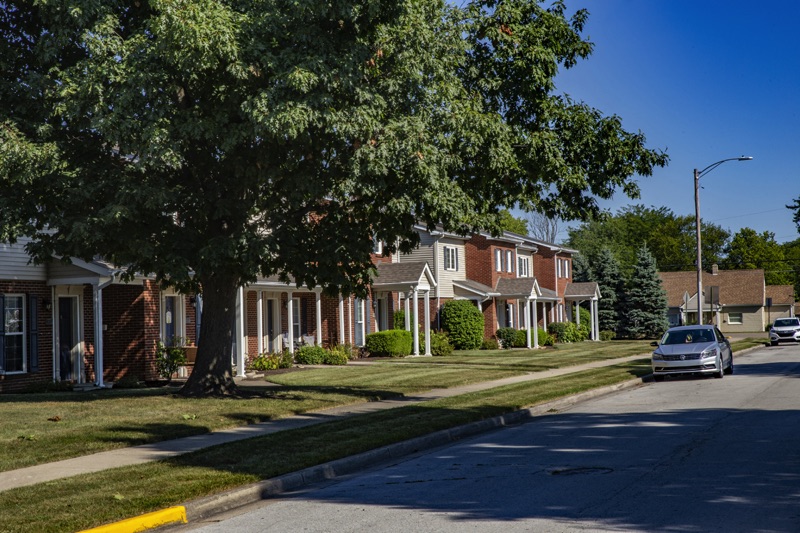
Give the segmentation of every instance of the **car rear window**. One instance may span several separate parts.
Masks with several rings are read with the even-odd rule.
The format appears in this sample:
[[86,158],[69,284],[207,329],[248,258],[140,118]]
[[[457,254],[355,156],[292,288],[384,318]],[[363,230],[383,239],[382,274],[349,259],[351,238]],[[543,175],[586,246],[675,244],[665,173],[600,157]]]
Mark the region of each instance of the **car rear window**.
[[661,343],[667,345],[678,344],[687,344],[711,342],[715,339],[713,330],[707,329],[696,329],[694,330],[690,330],[668,331],[664,336]]

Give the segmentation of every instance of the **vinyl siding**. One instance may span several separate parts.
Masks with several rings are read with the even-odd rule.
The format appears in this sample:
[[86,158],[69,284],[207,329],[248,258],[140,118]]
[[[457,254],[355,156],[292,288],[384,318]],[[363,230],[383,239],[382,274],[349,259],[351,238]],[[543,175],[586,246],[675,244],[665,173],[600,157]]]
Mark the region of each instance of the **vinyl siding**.
[[0,244],[0,279],[7,280],[46,281],[47,273],[45,265],[37,265],[29,264],[30,258],[24,250],[25,241],[21,240],[15,244]]
[[[725,333],[746,332],[763,332],[765,324],[764,321],[766,319],[763,308],[759,306],[725,306],[722,311],[722,322],[719,329]],[[742,313],[742,324],[729,324],[728,312]]]
[[[438,255],[435,267],[437,271],[434,272],[438,285],[437,290],[437,296],[441,298],[455,298],[453,284],[453,280],[466,280],[465,249],[463,241],[457,239],[441,238],[436,245]],[[451,247],[455,248],[457,256],[457,264],[458,270],[454,271],[444,269],[444,250],[445,246]]]

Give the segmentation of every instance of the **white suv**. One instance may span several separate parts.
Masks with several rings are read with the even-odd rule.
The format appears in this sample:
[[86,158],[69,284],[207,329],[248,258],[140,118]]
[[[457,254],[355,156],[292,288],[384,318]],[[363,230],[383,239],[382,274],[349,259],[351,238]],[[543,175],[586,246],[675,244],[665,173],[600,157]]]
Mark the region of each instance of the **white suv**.
[[775,320],[769,332],[771,345],[775,346],[782,341],[800,341],[800,320],[796,316],[791,318],[783,318]]

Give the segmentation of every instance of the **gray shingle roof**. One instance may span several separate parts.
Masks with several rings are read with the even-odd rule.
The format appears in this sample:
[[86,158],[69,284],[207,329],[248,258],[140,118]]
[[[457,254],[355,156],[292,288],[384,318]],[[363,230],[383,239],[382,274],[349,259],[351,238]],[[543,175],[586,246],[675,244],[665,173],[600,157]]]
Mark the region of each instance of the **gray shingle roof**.
[[536,296],[535,289],[536,282],[535,278],[501,278],[497,280],[496,291],[501,296]]
[[574,298],[585,297],[590,298],[595,297],[599,289],[597,282],[572,282],[567,284],[565,291],[565,298]]

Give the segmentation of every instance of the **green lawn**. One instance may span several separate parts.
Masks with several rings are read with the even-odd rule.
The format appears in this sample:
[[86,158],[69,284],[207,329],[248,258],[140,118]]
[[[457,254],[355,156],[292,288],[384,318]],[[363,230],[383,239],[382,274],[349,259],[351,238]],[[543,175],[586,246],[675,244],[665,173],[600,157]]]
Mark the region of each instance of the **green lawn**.
[[502,387],[354,417],[211,448],[169,460],[101,472],[0,492],[0,531],[41,532],[77,531],[179,504],[197,498],[436,431],[528,407],[559,397],[640,377],[649,373],[649,359]]

